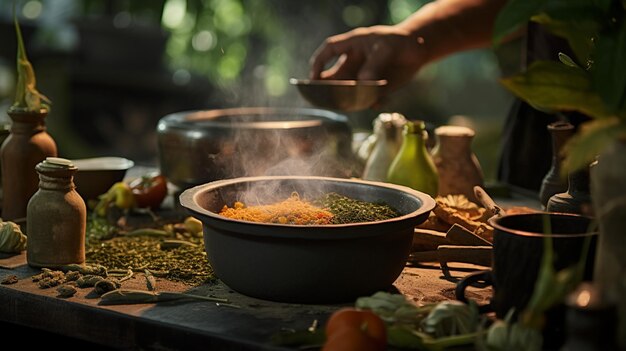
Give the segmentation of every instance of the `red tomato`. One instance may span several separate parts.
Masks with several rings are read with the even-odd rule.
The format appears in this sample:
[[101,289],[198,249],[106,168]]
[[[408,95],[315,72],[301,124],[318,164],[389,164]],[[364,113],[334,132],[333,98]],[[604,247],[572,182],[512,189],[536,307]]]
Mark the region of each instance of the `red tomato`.
[[150,208],[154,209],[159,207],[167,195],[167,179],[162,175],[157,175],[155,176],[145,176],[134,180],[129,184],[134,198],[136,207],[143,208]]
[[352,308],[343,308],[332,314],[326,325],[326,333],[327,339],[322,351],[344,351],[361,350],[366,351],[385,350],[387,345],[386,334],[386,328],[382,319],[372,312],[367,310],[359,310]]
[[321,350],[322,351],[385,351],[385,346],[381,347],[379,343],[374,339],[370,337],[361,330],[352,328],[347,328],[336,331],[331,337],[327,337],[326,341]]

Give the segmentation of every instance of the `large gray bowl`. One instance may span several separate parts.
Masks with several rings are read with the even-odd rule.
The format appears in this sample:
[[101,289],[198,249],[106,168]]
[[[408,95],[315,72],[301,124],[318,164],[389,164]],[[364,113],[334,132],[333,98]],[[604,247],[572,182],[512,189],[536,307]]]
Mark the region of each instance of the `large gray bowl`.
[[[203,223],[205,245],[208,258],[216,274],[226,285],[243,294],[273,301],[304,303],[326,303],[345,302],[389,288],[402,271],[410,252],[414,227],[426,220],[435,203],[429,195],[405,187],[392,184],[339,178],[296,176],[275,176],[239,178],[217,181],[188,189],[180,195],[180,203]],[[306,226],[257,223],[226,218],[217,214],[226,203],[231,207],[234,201],[243,201],[248,204],[267,203],[283,200],[295,190],[304,198],[315,198],[323,193],[334,192],[368,202],[385,202],[400,212],[401,216],[383,221],[337,225],[322,225]]]
[[249,176],[298,174],[339,177],[348,177],[361,172],[360,166],[354,157],[351,148],[352,134],[347,117],[330,111],[307,108],[288,108],[246,107],[239,108],[178,112],[163,117],[157,125],[160,170],[170,182],[182,189],[221,179]]

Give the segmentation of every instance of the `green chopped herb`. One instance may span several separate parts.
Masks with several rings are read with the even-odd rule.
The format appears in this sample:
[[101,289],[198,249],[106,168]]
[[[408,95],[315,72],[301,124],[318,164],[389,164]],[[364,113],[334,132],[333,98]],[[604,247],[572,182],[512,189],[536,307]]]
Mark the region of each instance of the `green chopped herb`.
[[342,224],[364,222],[380,221],[400,216],[398,212],[388,205],[383,203],[373,203],[354,199],[335,193],[328,193],[313,202],[315,204],[325,208],[333,214],[331,224]]
[[110,224],[107,220],[102,218],[98,218],[90,216],[90,218],[87,222],[86,228],[86,232],[87,242],[92,240],[97,241],[103,240],[110,239],[114,237],[119,233],[119,229],[116,225]]

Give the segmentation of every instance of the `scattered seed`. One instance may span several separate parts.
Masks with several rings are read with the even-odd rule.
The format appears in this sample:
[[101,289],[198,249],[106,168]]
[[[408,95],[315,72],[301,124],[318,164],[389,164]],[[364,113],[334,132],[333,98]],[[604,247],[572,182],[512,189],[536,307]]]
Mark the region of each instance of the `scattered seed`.
[[7,275],[0,283],[0,284],[7,285],[9,285],[17,283],[19,281],[16,275]]

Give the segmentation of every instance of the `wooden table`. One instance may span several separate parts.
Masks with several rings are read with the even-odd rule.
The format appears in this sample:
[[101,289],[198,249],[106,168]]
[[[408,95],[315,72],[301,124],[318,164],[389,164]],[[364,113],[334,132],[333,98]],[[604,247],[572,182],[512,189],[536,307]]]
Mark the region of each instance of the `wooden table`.
[[[284,329],[305,330],[316,320],[322,327],[332,312],[344,306],[352,306],[354,302],[335,305],[308,305],[279,303],[251,298],[233,291],[221,282],[192,288],[183,284],[157,278],[157,290],[183,292],[229,298],[232,303],[242,307],[237,309],[221,306],[208,302],[193,301],[117,306],[98,306],[99,299],[90,295],[91,289],[78,289],[76,296],[66,299],[57,297],[56,289],[39,289],[29,278],[40,271],[27,267],[25,253],[8,258],[0,255],[0,281],[11,274],[20,278],[18,283],[11,285],[0,285],[0,321],[41,330],[118,349],[151,349],[168,350],[173,349],[198,350],[288,350],[289,348],[273,346],[269,341],[272,335]],[[403,294],[408,299],[419,305],[454,299],[454,290],[456,281],[472,271],[479,270],[486,267],[450,263],[450,274],[445,278],[438,264],[406,267],[389,291]],[[496,202],[505,208],[512,206],[526,206],[538,209],[539,205],[536,199],[514,193],[509,198],[496,198]],[[492,292],[491,288],[479,289],[470,287],[465,294],[480,304],[487,303]],[[123,288],[146,290],[145,278],[140,274],[123,283]]]
[[[167,302],[163,303],[115,306],[98,306],[99,298],[93,297],[91,288],[79,289],[75,296],[67,299],[57,297],[56,289],[39,289],[30,277],[39,271],[27,266],[24,254],[8,258],[0,258],[0,281],[9,275],[16,275],[20,280],[14,285],[0,285],[0,321],[38,329],[115,348],[127,349],[244,350],[284,350],[288,348],[274,346],[269,342],[270,336],[284,328],[305,329],[316,320],[322,325],[334,310],[353,303],[341,305],[307,305],[280,303],[261,300],[245,296],[231,290],[221,282],[192,288],[179,283],[157,278],[157,290],[186,292],[227,298],[242,308],[230,308],[203,301]],[[454,281],[468,272],[483,267],[457,264],[463,270],[454,270],[451,278],[445,279],[438,265],[414,267],[406,267],[391,289],[404,295],[417,304],[426,304],[454,298]],[[486,303],[492,290],[488,289],[479,290],[470,288],[468,295],[480,303]],[[123,288],[146,289],[144,276],[138,275],[123,283]]]

